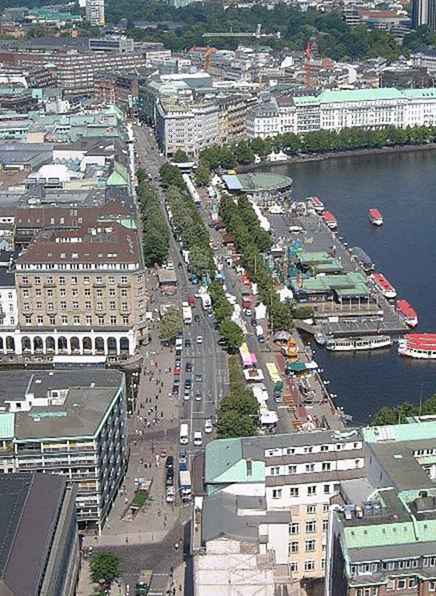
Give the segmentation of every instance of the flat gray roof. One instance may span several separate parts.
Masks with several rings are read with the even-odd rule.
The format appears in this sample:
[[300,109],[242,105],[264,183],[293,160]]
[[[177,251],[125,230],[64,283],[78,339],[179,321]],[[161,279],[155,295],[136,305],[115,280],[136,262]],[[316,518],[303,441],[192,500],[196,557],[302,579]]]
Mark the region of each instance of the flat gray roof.
[[[413,490],[421,488],[434,488],[435,484],[429,477],[425,470],[416,460],[413,454],[413,449],[420,448],[414,444],[417,442],[387,442],[385,443],[371,443],[367,447],[374,455],[378,462],[383,468],[389,477],[394,486],[399,490]],[[434,447],[434,442],[427,441],[428,446]]]

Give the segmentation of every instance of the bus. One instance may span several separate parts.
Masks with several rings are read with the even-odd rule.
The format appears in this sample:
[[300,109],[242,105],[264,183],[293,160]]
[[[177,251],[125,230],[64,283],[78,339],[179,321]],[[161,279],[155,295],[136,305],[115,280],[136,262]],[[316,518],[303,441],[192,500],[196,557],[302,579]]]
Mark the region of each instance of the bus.
[[187,423],[182,423],[180,426],[180,443],[181,445],[185,445],[189,443],[189,427]]

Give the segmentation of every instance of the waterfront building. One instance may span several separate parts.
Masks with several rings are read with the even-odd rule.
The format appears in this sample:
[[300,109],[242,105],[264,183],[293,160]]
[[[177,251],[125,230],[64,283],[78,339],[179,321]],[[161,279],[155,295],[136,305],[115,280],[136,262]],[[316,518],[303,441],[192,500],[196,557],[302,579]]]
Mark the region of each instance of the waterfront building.
[[223,175],[222,179],[227,190],[233,194],[249,194],[257,205],[267,205],[279,199],[288,197],[293,185],[293,180],[289,177],[275,174],[259,172],[254,173],[233,175]]
[[[361,433],[357,430],[349,428],[346,432],[318,431],[211,441],[206,447],[204,479],[206,496],[204,500],[207,508],[208,499],[222,495],[223,500],[227,496],[240,499],[241,505],[235,508],[244,509],[244,499],[263,502],[265,510],[279,526],[283,521],[283,516],[275,518],[274,513],[284,513],[288,516],[287,530],[283,535],[280,527],[274,530],[280,538],[281,546],[287,552],[287,559],[293,582],[298,583],[304,578],[316,579],[324,576],[328,519],[330,504],[333,497],[339,493],[342,481],[366,477]],[[230,519],[223,515],[220,528],[222,536],[232,536],[234,528],[231,522],[227,525]],[[209,529],[208,525],[203,525],[206,543]],[[283,549],[277,555],[280,563],[283,559]],[[199,537],[196,544],[201,545],[202,541]],[[271,538],[267,541],[271,544],[275,541]]]
[[86,0],[86,18],[91,26],[101,27],[105,25],[105,11],[104,0]]
[[433,417],[422,417],[406,424],[365,428],[363,432],[367,478],[342,483],[330,515],[329,535],[327,558],[326,596],[387,596],[394,593],[422,596],[434,594],[436,590],[436,421]]
[[0,475],[0,532],[2,539],[2,545],[0,557],[0,590],[3,595],[26,596],[58,595],[67,596],[74,596],[76,592],[80,563],[79,542],[74,503],[75,489],[62,478],[49,475],[28,473]]
[[77,489],[76,501],[77,519],[81,527],[95,528],[100,531],[103,525],[125,475],[128,459],[125,374],[115,370],[87,369],[78,370],[46,371],[16,371],[0,372],[0,471],[6,474],[16,472],[40,472],[59,475]]
[[[356,127],[375,129],[393,125],[400,128],[419,126],[436,126],[436,88],[411,89],[380,88],[339,91],[322,91],[319,95],[279,97],[261,101],[247,116],[247,133],[250,138],[273,136],[287,132],[298,134],[319,130],[337,130]],[[421,62],[417,66],[426,66]]]

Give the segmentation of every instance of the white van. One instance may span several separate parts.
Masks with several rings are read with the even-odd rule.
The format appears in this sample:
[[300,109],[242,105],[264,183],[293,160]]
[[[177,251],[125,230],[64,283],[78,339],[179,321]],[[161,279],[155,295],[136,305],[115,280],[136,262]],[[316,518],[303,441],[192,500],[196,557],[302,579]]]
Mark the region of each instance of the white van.
[[194,434],[193,442],[195,446],[201,446],[203,441],[202,439],[202,435],[201,431],[195,431]]
[[187,423],[182,423],[180,427],[180,443],[181,445],[185,445],[189,443],[189,427]]

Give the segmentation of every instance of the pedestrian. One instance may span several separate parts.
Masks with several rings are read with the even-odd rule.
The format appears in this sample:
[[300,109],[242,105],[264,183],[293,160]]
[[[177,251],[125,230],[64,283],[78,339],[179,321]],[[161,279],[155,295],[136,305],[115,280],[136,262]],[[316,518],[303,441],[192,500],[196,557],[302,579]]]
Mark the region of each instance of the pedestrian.
[[161,418],[165,417],[164,416],[164,414],[162,411],[161,413]]
[[129,540],[128,541],[128,536],[126,536],[125,539],[126,544],[128,544]]
[[179,548],[179,544],[177,541],[174,545],[174,548],[177,552]]

